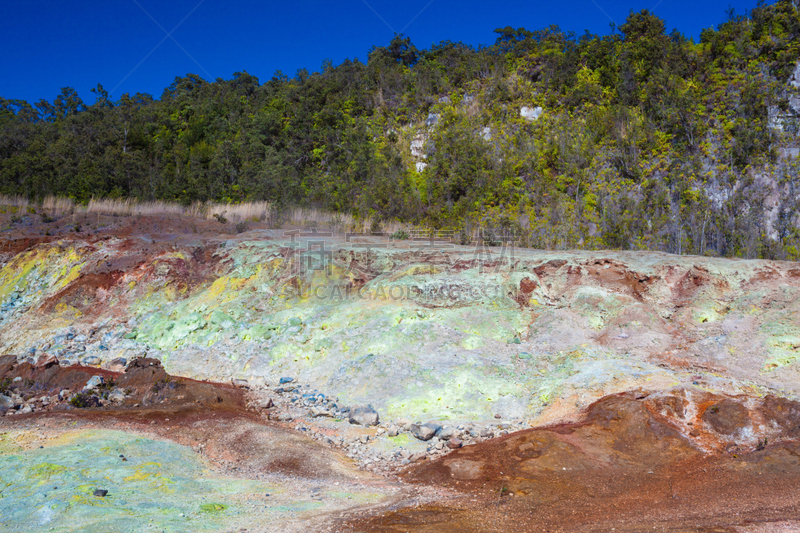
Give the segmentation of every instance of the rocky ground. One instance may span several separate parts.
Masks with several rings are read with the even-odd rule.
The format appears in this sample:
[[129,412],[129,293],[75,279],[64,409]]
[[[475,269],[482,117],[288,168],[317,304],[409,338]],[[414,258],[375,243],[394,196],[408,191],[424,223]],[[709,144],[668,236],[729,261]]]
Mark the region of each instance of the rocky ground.
[[[797,517],[798,359],[800,355],[800,265],[628,252],[545,252],[486,245],[458,246],[441,239],[392,241],[388,236],[328,234],[324,229],[275,230],[253,222],[242,232],[218,222],[178,217],[81,216],[42,221],[37,217],[0,215],[3,234],[0,244],[0,346],[7,355],[0,357],[0,500],[9,532],[32,519],[44,530],[112,530],[91,511],[146,517],[141,527],[182,532],[207,518],[209,531],[329,530],[334,531],[611,531],[792,531]],[[139,455],[182,456],[188,470],[175,471],[171,462],[143,472],[111,459],[110,449],[135,449]],[[61,490],[49,506],[40,501],[43,480],[60,479]],[[105,480],[116,480],[106,497],[85,492]],[[168,488],[176,497],[168,506],[157,495]],[[92,473],[81,462],[90,459],[103,467]]]
[[[800,404],[772,397],[760,399],[724,397],[683,389],[667,393],[611,395],[591,405],[579,422],[527,430],[464,449],[401,474],[409,482],[451,488],[460,495],[443,501],[404,508],[348,521],[348,529],[356,531],[699,531],[707,532],[796,531],[800,528],[800,488],[797,475],[800,464],[800,444],[796,439]],[[773,437],[759,437],[754,447],[741,442],[740,434],[768,428]]]

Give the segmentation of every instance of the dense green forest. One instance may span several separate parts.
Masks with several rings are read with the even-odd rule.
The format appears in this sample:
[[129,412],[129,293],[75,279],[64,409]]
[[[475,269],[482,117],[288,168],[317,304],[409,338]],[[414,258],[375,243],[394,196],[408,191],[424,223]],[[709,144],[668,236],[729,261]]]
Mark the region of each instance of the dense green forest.
[[211,83],[191,74],[176,79],[159,98],[139,93],[112,101],[101,85],[93,90],[94,104],[85,103],[72,88],[64,88],[52,103],[0,99],[0,193],[38,199],[54,194],[84,201],[95,196],[183,202],[269,200],[280,206],[312,206],[381,221],[394,220],[469,233],[481,228],[490,236],[513,231],[521,245],[550,248],[616,248],[749,257],[799,258],[798,187],[796,90],[789,84],[800,56],[800,16],[796,1],[782,0],[739,16],[732,11],[716,29],[703,30],[698,43],[666,28],[665,22],[647,11],[631,13],[626,22],[606,35],[572,34],[553,26],[539,30],[502,28],[492,46],[476,47],[446,40],[423,51],[401,35],[369,52],[367,62],[324,63],[318,72],[300,71],[291,78],[279,72],[264,83],[243,71]]

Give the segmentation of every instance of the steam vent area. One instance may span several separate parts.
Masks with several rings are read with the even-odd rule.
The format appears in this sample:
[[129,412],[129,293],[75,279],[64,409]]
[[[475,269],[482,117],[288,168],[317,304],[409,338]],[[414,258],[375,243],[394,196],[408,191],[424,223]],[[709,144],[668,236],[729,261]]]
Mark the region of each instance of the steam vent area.
[[45,222],[31,216],[0,235],[0,531],[19,532],[558,532],[786,533],[800,530],[800,263],[616,251],[543,251],[520,248],[513,241],[461,243],[451,235],[340,233],[321,228],[271,229],[261,221],[243,228],[180,214],[123,216],[76,214]]

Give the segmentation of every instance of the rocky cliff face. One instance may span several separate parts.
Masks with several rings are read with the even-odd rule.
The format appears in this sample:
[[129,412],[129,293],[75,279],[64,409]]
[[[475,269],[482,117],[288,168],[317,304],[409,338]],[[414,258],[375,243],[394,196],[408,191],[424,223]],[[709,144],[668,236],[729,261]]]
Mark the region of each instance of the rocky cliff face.
[[219,381],[244,380],[252,384],[276,384],[282,376],[292,376],[350,404],[370,403],[386,418],[485,420],[497,415],[540,423],[569,417],[601,396],[634,389],[665,390],[682,385],[714,392],[796,396],[800,391],[797,360],[800,355],[800,267],[794,263],[734,260],[627,252],[547,252],[498,247],[464,247],[442,242],[396,241],[370,236],[349,237],[256,230],[236,236],[163,233],[174,222],[162,222],[158,233],[150,221],[139,219],[133,225],[150,230],[133,231],[122,237],[101,233],[42,240],[8,239],[4,244],[5,263],[0,273],[0,345],[3,351],[34,362],[55,356],[61,363],[113,367],[143,355],[160,359],[171,374]]

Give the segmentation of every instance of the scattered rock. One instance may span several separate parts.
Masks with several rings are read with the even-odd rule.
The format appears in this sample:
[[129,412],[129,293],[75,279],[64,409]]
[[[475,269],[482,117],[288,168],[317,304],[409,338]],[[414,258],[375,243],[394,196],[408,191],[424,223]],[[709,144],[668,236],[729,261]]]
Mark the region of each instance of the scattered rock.
[[428,455],[424,452],[418,452],[413,454],[409,457],[409,462],[413,463],[426,460]]
[[0,412],[4,413],[15,406],[14,401],[9,397],[4,395],[0,395]]
[[86,390],[92,390],[103,384],[104,380],[102,376],[96,375],[90,378],[87,382],[84,388]]
[[59,365],[59,361],[57,357],[51,354],[47,354],[38,358],[35,366],[38,368],[48,368]]
[[333,417],[333,413],[332,413],[326,409],[317,407],[313,407],[310,409],[310,413],[312,417]]
[[116,388],[109,393],[108,400],[112,402],[119,403],[124,402],[126,396],[125,392],[118,388]]
[[461,447],[462,447],[463,443],[460,439],[456,437],[452,437],[447,443],[447,447],[451,449],[457,449]]
[[97,356],[92,355],[86,357],[81,360],[81,364],[85,366],[100,366],[102,362],[101,358]]
[[274,407],[273,399],[269,398],[265,398],[267,399],[262,400],[258,403],[258,407],[262,409],[269,409]]
[[349,423],[364,426],[373,426],[379,424],[379,414],[370,406],[357,407],[351,408],[349,416]]
[[102,368],[115,372],[124,372],[127,362],[126,358],[118,357],[104,364]]
[[413,436],[418,439],[423,441],[427,441],[433,438],[436,434],[437,428],[432,426],[428,424],[411,424],[410,430]]
[[441,439],[444,440],[448,440],[452,438],[455,434],[455,429],[451,427],[443,427],[439,432],[437,436]]

